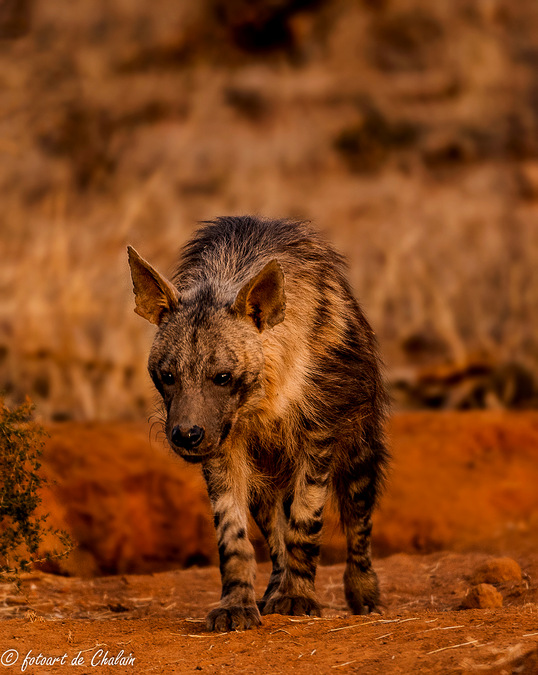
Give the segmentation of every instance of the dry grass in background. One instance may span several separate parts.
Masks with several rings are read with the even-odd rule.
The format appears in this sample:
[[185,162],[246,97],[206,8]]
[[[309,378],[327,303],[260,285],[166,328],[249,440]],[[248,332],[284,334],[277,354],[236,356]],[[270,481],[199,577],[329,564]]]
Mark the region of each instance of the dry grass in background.
[[21,4],[26,16],[0,16],[0,245],[0,387],[14,403],[30,393],[43,417],[90,419],[138,417],[147,413],[153,396],[144,367],[152,330],[134,314],[125,250],[129,242],[164,272],[172,267],[177,251],[199,220],[223,214],[251,213],[312,219],[350,259],[352,282],[380,339],[389,377],[400,368],[447,363],[462,365],[475,359],[500,364],[516,361],[530,374],[538,370],[538,335],[535,328],[538,305],[538,40],[538,13],[535,0],[464,0],[434,3],[406,0],[378,3],[329,0],[261,3],[254,9],[246,1],[189,3],[166,0],[99,3],[37,0]]

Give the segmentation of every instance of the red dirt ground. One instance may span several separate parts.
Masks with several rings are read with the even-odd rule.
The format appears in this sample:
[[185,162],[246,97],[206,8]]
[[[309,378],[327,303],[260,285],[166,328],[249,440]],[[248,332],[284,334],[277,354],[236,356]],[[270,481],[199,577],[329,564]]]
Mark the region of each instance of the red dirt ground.
[[[268,616],[260,628],[238,633],[212,634],[205,631],[203,618],[208,608],[216,605],[219,593],[219,574],[214,567],[159,573],[154,575],[101,577],[93,581],[39,574],[26,578],[23,585],[23,594],[4,597],[3,616],[15,617],[0,624],[0,651],[18,650],[19,662],[5,672],[19,672],[25,655],[66,656],[67,666],[28,668],[28,673],[63,672],[81,651],[87,665],[76,672],[92,673],[91,658],[99,659],[99,649],[116,657],[122,650],[135,658],[135,666],[100,666],[100,672],[172,673],[217,672],[250,673],[324,672],[385,673],[503,673],[536,673],[538,650],[538,596],[535,582],[538,572],[538,555],[522,558],[523,580],[498,584],[506,605],[498,609],[458,610],[475,569],[488,557],[484,554],[458,554],[445,552],[421,556],[398,554],[376,562],[386,607],[385,614],[366,617],[350,617],[345,609],[341,580],[344,565],[320,567],[317,583],[325,607],[322,618]],[[258,590],[261,594],[269,575],[269,564],[263,563],[258,573]]]
[[[65,657],[64,664],[28,666],[28,673],[89,672],[182,673],[201,672],[266,673],[308,672],[399,673],[538,673],[538,413],[420,413],[396,416],[389,429],[394,458],[390,481],[374,527],[377,556],[374,563],[380,578],[385,613],[364,618],[348,615],[342,590],[343,552],[332,513],[326,529],[325,563],[319,570],[317,588],[324,607],[322,618],[265,616],[262,627],[241,633],[211,634],[204,631],[203,616],[219,601],[219,571],[212,566],[143,574],[139,572],[213,561],[215,554],[206,502],[196,471],[168,455],[158,443],[149,444],[147,426],[61,424],[52,428],[44,463],[57,482],[45,498],[55,523],[64,523],[83,545],[63,566],[79,577],[64,577],[38,572],[24,578],[20,595],[6,585],[0,587],[0,656],[5,664],[18,653],[18,661],[4,672],[21,672],[25,656]],[[486,580],[491,594],[502,606],[462,610],[472,587]],[[521,565],[521,579],[516,564],[504,580],[498,571],[485,573],[482,564],[503,554]],[[132,665],[91,665],[108,651],[107,659],[119,655],[136,659]],[[259,565],[257,591],[262,592],[270,571],[267,562]],[[81,578],[99,572],[120,572],[113,576]],[[79,652],[84,664],[70,665]]]

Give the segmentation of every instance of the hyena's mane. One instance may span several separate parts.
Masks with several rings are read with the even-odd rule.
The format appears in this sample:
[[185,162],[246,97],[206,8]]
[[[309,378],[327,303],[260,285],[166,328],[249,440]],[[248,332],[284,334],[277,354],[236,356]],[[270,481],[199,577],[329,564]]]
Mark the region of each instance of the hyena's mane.
[[[238,216],[236,217],[220,217],[211,221],[204,221],[193,237],[183,248],[173,278],[175,285],[181,290],[192,285],[229,286],[239,288],[252,276],[262,269],[266,263],[272,259],[277,259],[284,267],[291,267],[286,263],[290,259],[303,259],[306,264],[315,252],[320,259],[324,251],[327,255],[327,245],[306,221],[298,221],[287,219],[264,219],[251,216]],[[344,265],[343,261],[337,253],[331,250],[335,260]]]

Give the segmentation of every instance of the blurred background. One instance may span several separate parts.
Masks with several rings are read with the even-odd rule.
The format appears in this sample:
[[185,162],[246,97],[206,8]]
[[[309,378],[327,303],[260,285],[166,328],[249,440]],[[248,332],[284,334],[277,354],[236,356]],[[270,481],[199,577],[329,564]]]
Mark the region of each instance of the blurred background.
[[180,247],[199,221],[228,213],[311,219],[349,258],[353,285],[379,338],[397,407],[523,407],[536,403],[535,378],[538,369],[538,6],[535,0],[317,0],[152,0],[0,0],[0,388],[14,404],[30,394],[44,419],[129,419],[147,417],[153,394],[144,368],[153,329],[135,314],[125,250],[128,242],[165,273],[172,268]]
[[[309,219],[349,258],[351,281],[379,339],[395,409],[499,409],[536,407],[538,400],[538,3],[534,0],[105,0],[0,0],[0,389],[10,406],[30,395],[51,433],[44,464],[56,483],[44,501],[55,522],[66,525],[79,545],[68,571],[89,574],[160,569],[167,566],[216,562],[216,552],[206,499],[198,475],[154,444],[149,451],[147,418],[156,403],[145,365],[154,328],[135,314],[126,251],[130,243],[164,274],[172,269],[179,250],[201,220],[231,213]],[[538,523],[534,468],[538,429],[536,416],[519,422],[485,416],[473,422],[456,417],[397,419],[390,430],[395,458],[391,484],[373,538],[379,552],[434,550],[511,529],[526,534],[529,522]],[[333,550],[324,560],[342,559],[340,539]]]

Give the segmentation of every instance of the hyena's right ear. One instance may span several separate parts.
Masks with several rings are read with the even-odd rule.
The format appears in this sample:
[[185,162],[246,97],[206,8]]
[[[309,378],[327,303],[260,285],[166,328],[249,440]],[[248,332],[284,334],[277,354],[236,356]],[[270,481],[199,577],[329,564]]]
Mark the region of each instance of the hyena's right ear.
[[285,314],[286,300],[284,286],[285,281],[282,268],[276,259],[271,261],[253,278],[241,288],[231,309],[238,315],[250,319],[254,324],[260,333],[267,328],[271,328],[284,320]]
[[172,283],[161,275],[130,246],[128,246],[128,254],[136,305],[135,312],[152,323],[160,325],[166,315],[178,309],[180,304],[179,293]]

